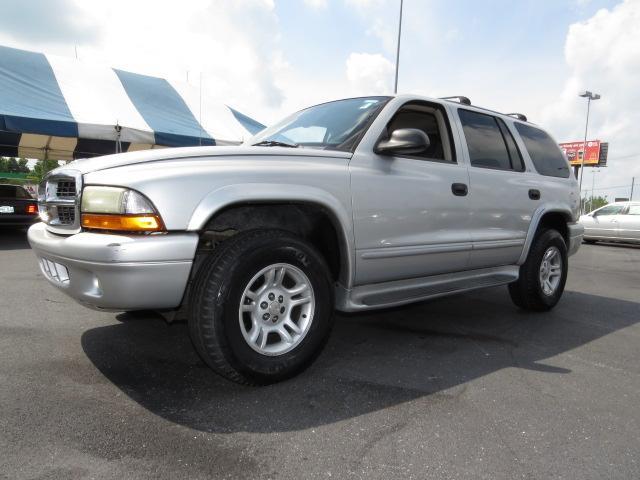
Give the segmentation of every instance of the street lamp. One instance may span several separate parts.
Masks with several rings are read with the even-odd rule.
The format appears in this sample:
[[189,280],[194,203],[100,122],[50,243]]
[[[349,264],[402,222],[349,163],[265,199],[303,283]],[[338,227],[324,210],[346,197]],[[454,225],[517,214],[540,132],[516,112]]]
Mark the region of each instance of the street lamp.
[[583,144],[581,164],[579,185],[580,197],[580,213],[583,213],[583,209],[584,207],[581,199],[582,197],[582,183],[584,172],[584,165],[586,154],[587,138],[588,130],[588,126],[590,107],[590,103],[601,98],[600,94],[595,94],[590,91],[584,91],[579,94],[579,96],[588,99],[587,112],[586,119],[584,140]]

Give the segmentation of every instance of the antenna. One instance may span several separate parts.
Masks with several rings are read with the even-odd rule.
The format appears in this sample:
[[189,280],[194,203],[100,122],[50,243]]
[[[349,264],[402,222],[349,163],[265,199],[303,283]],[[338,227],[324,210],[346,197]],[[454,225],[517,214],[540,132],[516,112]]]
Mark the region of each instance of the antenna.
[[440,99],[447,100],[452,100],[456,101],[461,104],[467,105],[471,106],[471,101],[468,97],[464,96],[450,96],[446,97],[440,97]]

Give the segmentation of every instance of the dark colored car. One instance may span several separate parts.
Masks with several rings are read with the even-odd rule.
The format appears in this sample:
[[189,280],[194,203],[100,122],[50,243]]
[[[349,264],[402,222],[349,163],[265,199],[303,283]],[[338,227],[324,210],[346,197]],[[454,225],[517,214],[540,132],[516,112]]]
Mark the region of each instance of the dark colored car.
[[15,227],[24,226],[28,226],[39,221],[37,201],[31,196],[27,190],[20,186],[4,184],[0,184],[0,227],[9,226]]

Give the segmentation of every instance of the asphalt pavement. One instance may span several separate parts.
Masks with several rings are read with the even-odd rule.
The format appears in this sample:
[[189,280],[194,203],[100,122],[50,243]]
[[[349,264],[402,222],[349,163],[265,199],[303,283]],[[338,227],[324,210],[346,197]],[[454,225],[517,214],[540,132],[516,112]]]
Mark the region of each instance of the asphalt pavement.
[[168,324],[154,314],[132,315],[95,312],[81,307],[45,282],[22,232],[0,231],[0,479],[210,479],[314,478],[394,479],[634,479],[640,476],[640,247],[586,244],[571,260],[566,294],[554,311],[537,315],[518,311],[511,303],[505,288],[495,288],[381,312],[339,316],[329,344],[313,367],[293,380],[264,388],[241,387],[214,375],[193,352],[185,324]]

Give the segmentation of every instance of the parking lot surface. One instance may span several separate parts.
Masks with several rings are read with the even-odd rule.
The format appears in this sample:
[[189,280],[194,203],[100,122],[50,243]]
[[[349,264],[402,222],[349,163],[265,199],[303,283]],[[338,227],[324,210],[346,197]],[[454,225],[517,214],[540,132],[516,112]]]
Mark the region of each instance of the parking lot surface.
[[263,388],[248,388],[229,383],[208,370],[192,350],[185,323],[169,325],[152,314],[136,316],[88,311],[48,285],[40,273],[22,232],[0,232],[0,479],[207,478],[256,479],[356,478],[623,479],[640,477],[640,247],[586,244],[570,261],[570,274],[564,298],[552,313],[526,314],[512,306],[505,288],[496,288],[380,312],[338,317],[330,342],[316,363],[302,375],[287,382]]

